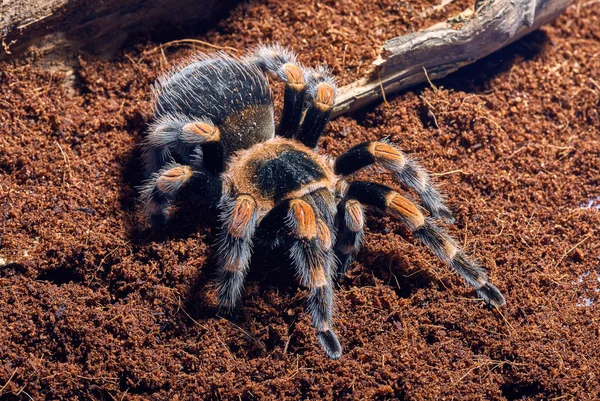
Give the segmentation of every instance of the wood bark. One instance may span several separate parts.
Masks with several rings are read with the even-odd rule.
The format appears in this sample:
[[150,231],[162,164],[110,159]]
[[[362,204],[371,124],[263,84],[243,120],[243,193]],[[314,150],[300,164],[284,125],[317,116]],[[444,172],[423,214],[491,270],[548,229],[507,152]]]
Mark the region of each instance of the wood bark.
[[191,28],[196,31],[212,26],[218,15],[239,0],[43,0],[0,0],[0,60],[21,55],[27,50],[34,53],[53,54],[58,57],[66,51],[72,53],[82,47],[107,55],[113,54],[127,39],[129,35],[144,32],[156,32],[170,35],[180,29]]
[[462,67],[472,63],[513,42],[557,18],[567,7],[572,0],[489,0],[477,2],[474,12],[466,12],[448,22],[436,25],[426,30],[394,38],[386,42],[367,77],[341,88],[338,94],[334,110],[334,115],[350,112],[380,99],[385,95],[394,93],[430,79],[442,78]]

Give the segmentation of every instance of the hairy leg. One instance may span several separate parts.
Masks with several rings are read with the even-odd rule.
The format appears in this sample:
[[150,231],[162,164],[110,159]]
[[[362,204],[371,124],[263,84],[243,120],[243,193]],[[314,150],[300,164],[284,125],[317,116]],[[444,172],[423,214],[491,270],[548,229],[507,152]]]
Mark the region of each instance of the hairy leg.
[[308,84],[307,96],[309,100],[307,109],[299,132],[296,138],[310,148],[316,147],[318,141],[330,118],[333,108],[337,91],[335,81],[326,67],[321,67],[312,70],[307,80]]
[[401,219],[419,240],[437,255],[439,259],[446,263],[477,291],[478,295],[487,303],[494,306],[500,306],[505,303],[505,299],[498,289],[489,282],[485,270],[466,256],[457,244],[456,241],[430,219],[426,219],[413,203],[395,191],[383,185],[369,182],[356,181],[350,184],[347,190],[346,197],[388,211]]
[[235,198],[224,197],[220,206],[223,211],[220,217],[222,224],[217,252],[218,260],[218,297],[220,308],[228,310],[234,309],[238,305],[242,292],[245,278],[249,265],[252,252],[252,239],[258,223],[258,216],[255,199],[247,195],[241,195]]
[[288,138],[295,138],[309,147],[314,148],[324,129],[330,117],[336,94],[336,85],[333,77],[326,68],[320,67],[315,69],[303,67],[296,60],[296,56],[290,50],[278,45],[262,45],[255,50],[248,60],[266,72],[279,78],[286,84],[284,98],[284,107],[280,124],[278,130],[278,135]]
[[306,79],[305,75],[306,69],[297,62],[295,54],[283,47],[278,45],[262,45],[257,48],[249,59],[250,62],[258,66],[261,70],[279,78],[285,83],[284,100],[284,105],[281,120],[277,130],[277,135],[287,138],[293,138],[297,133],[301,122],[307,90]]
[[[154,173],[162,168],[176,156],[178,160],[198,170],[207,169],[212,172],[218,172],[222,170],[223,158],[223,151],[220,142],[220,130],[208,120],[189,121],[189,118],[181,115],[166,115],[157,120],[150,128],[149,134],[143,144],[143,163],[148,174]],[[203,151],[206,146],[210,147],[209,151]],[[203,156],[206,152],[207,158]]]
[[364,209],[360,202],[354,199],[343,199],[338,206],[338,219],[337,223],[338,231],[338,237],[335,246],[336,255],[339,261],[339,271],[342,275],[347,271],[356,253],[360,247],[364,233],[364,221],[365,223]]
[[188,197],[200,202],[208,204],[216,204],[221,196],[221,183],[219,179],[203,171],[196,171],[190,166],[174,163],[170,163],[155,173],[142,185],[140,198],[144,205],[145,212],[149,219],[152,226],[156,229],[162,227],[167,223],[169,216],[169,207],[174,200],[183,197]]
[[394,145],[386,141],[368,142],[357,145],[336,159],[334,167],[336,174],[346,176],[368,166],[378,164],[391,171],[400,182],[417,192],[424,207],[431,213],[432,217],[439,217],[449,222],[454,221],[451,211],[445,204],[442,196],[432,184],[428,173],[418,162],[406,155]]
[[293,240],[289,252],[290,258],[302,285],[309,289],[307,305],[317,332],[317,338],[329,357],[337,360],[341,355],[342,349],[338,339],[332,328],[335,303],[332,275],[334,267],[334,256],[332,250],[332,240],[331,229],[324,220],[318,217],[310,204],[300,198],[289,201],[289,209],[286,224],[292,234]]

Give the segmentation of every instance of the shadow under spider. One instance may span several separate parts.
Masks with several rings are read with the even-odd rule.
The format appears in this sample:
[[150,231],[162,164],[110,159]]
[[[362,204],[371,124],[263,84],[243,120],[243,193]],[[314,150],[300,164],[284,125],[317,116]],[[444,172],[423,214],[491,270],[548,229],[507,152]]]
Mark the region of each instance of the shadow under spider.
[[[411,297],[420,289],[440,287],[444,289],[449,286],[445,279],[440,284],[440,277],[428,269],[420,268],[406,253],[409,249],[418,248],[419,252],[423,252],[425,258],[435,263],[437,259],[433,253],[415,239],[407,228],[397,221],[387,218],[386,214],[371,207],[367,213],[367,228],[362,246],[354,261],[345,275],[338,278],[338,292],[353,286],[360,287],[381,285],[380,281],[394,290],[398,297],[407,299]],[[393,251],[383,252],[378,250],[377,242],[394,243]],[[385,237],[378,240],[373,236],[393,232],[396,237]],[[442,265],[442,269],[448,267]]]

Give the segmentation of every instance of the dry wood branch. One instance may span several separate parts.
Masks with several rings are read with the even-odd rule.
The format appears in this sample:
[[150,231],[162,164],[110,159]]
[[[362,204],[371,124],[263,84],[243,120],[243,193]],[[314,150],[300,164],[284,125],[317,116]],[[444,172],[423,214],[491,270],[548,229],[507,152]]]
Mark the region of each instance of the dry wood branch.
[[220,13],[232,6],[237,0],[107,0],[92,2],[85,0],[9,0],[0,2],[0,59],[16,57],[27,51],[38,56],[53,53],[52,59],[58,58],[68,60],[74,56],[72,52],[83,46],[105,55],[114,54],[126,41],[129,34],[154,31],[158,28],[163,32],[168,29],[181,30],[185,28],[210,27]]
[[388,94],[408,88],[426,80],[425,70],[432,79],[442,78],[462,67],[472,63],[515,41],[558,17],[566,8],[572,0],[492,0],[483,2],[478,0],[475,13],[464,13],[456,19],[462,23],[460,29],[453,29],[450,22],[439,24],[423,31],[394,38],[386,42],[368,77],[341,88],[334,110],[334,115],[350,112],[382,98],[384,92]]

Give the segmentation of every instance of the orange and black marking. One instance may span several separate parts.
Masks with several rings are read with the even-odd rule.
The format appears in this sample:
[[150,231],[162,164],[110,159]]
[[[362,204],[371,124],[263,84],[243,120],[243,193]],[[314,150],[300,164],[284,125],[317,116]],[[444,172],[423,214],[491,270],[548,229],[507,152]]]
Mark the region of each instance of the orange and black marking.
[[353,173],[364,167],[374,164],[376,160],[372,147],[373,142],[366,142],[358,145],[352,148],[336,159],[334,167],[335,173],[341,175],[348,175]]
[[433,217],[440,217],[449,222],[453,222],[452,212],[445,204],[442,196],[432,184],[429,176],[424,168],[415,160],[407,156],[393,144],[385,142],[365,142],[354,147],[335,160],[334,170],[337,175],[347,176],[363,168],[377,163],[392,172],[397,179],[409,188],[413,189],[418,195],[424,208],[428,210]]
[[290,202],[290,217],[293,223],[294,234],[300,239],[311,240],[317,236],[317,220],[312,206],[306,202],[300,199],[295,199]]
[[371,142],[368,148],[369,152],[372,154],[375,161],[385,163],[389,165],[400,166],[404,165],[405,161],[405,158],[403,154],[399,149],[392,145],[384,142]]
[[255,217],[256,207],[256,203],[252,197],[244,195],[238,197],[232,213],[231,220],[229,227],[229,234],[234,238],[240,238],[245,237]]
[[364,230],[364,212],[363,207],[357,199],[350,198],[342,202],[339,207],[339,213],[343,213],[337,239],[335,250],[340,263],[340,272],[345,273],[349,267],[353,259],[353,254],[359,249]]
[[393,145],[383,142],[367,142],[358,145],[352,148],[337,159],[334,168],[336,174],[348,175],[363,168],[378,162],[384,163],[389,166],[398,166],[400,169],[405,163],[405,157],[402,152]]
[[390,191],[386,196],[387,209],[402,217],[413,229],[422,226],[425,222],[425,218],[421,212],[417,208],[414,203],[394,191]]
[[415,204],[391,189],[383,185],[364,181],[356,181],[350,184],[346,195],[347,199],[354,199],[364,204],[370,205],[392,212],[403,220],[410,228],[414,236],[437,255],[439,259],[448,264],[470,285],[474,287],[482,298],[491,305],[499,306],[505,303],[504,298],[497,288],[488,282],[485,270],[480,267],[476,263],[465,256],[456,243],[443,229],[435,225],[433,221],[426,219]]
[[319,82],[313,90],[313,97],[310,105],[306,112],[301,128],[296,138],[307,146],[311,148],[315,147],[331,115],[336,96],[334,86],[328,82]]
[[291,63],[283,64],[283,70],[286,78],[286,82],[288,86],[292,89],[296,91],[301,91],[305,88],[306,84],[303,73],[300,68],[296,65]]
[[220,133],[219,129],[215,126],[211,124],[198,122],[184,124],[183,131],[184,133],[193,135],[197,135],[207,142],[210,141],[220,141]]
[[359,201],[351,199],[346,202],[345,207],[345,224],[350,231],[355,232],[359,232],[363,230],[364,224],[364,214],[363,209]]
[[193,175],[193,170],[188,166],[178,166],[170,169],[166,171],[160,175],[156,182],[156,188],[161,192],[165,194],[172,194],[176,193],[178,189],[190,179]]
[[317,85],[316,90],[316,95],[314,100],[316,107],[320,110],[324,112],[330,110],[334,103],[335,99],[335,92],[333,88],[330,84],[325,82],[322,82]]
[[321,219],[317,219],[316,224],[316,235],[320,242],[322,247],[326,249],[330,249],[332,245],[331,231],[324,221]]
[[237,193],[251,194],[257,202],[267,204],[271,207],[287,199],[301,198],[308,193],[324,188],[333,189],[335,178],[325,159],[296,142],[284,139],[278,139],[270,142],[258,145],[249,150],[242,153],[231,164],[232,168],[227,173]]
[[288,63],[282,66],[284,76],[285,76],[286,85],[284,93],[284,107],[279,125],[277,131],[278,135],[285,138],[293,138],[297,133],[301,124],[304,105],[307,91],[305,78],[301,69],[296,64]]
[[383,210],[389,210],[403,219],[413,229],[420,227],[424,224],[425,218],[413,203],[388,187],[375,183],[360,181],[356,181],[351,184],[347,193],[347,198],[355,200],[363,204],[371,205],[379,208]]

